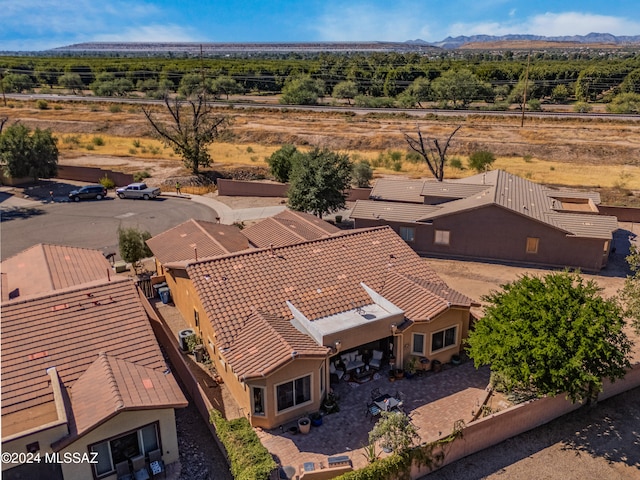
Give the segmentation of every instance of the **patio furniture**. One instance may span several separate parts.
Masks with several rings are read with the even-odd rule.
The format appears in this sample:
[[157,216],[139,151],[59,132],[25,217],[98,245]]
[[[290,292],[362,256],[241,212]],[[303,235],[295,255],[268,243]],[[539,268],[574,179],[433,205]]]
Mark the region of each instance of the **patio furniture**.
[[335,376],[336,380],[336,383],[342,379],[345,374],[344,370],[340,369],[336,367],[335,362],[330,362],[330,366],[329,371],[331,376]]
[[371,390],[371,399],[374,400],[382,395],[379,388],[375,388]]
[[345,366],[345,372],[349,373],[357,369],[366,366],[362,358],[362,355],[357,352],[358,351],[354,351],[350,352],[341,355],[341,359]]
[[149,470],[150,468],[152,478],[154,478],[158,475],[163,474],[166,479],[166,473],[164,461],[162,459],[162,453],[160,449],[149,451]]
[[373,350],[372,354],[372,358],[369,361],[369,365],[371,368],[380,369],[382,364],[383,356],[383,352],[378,350]]
[[134,476],[135,480],[149,480],[150,476],[146,466],[145,455],[141,455],[137,457],[131,458],[132,468],[133,466]]
[[116,464],[117,480],[133,480],[133,476],[129,466],[129,462],[125,460],[125,461]]
[[379,416],[381,414],[381,410],[376,403],[371,403],[367,405],[367,416],[369,416],[372,420]]
[[397,409],[401,406],[402,402],[399,399],[386,394],[374,400],[374,404],[382,411],[391,411]]

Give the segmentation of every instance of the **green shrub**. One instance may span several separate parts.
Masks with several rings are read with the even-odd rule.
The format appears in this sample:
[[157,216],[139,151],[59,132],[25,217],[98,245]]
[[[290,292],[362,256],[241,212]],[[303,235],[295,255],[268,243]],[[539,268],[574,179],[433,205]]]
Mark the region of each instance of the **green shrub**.
[[592,111],[593,107],[587,103],[585,102],[576,102],[573,108],[574,112],[579,113],[588,113]]
[[59,104],[54,104],[53,109],[56,110],[62,110],[63,108],[63,106]]
[[93,144],[88,144],[84,147],[88,150],[94,150],[95,148]]
[[151,177],[151,173],[146,170],[142,171],[134,172],[133,177],[134,182],[140,182],[147,178]]
[[263,445],[247,419],[243,417],[229,421],[225,419],[219,411],[212,409],[210,413],[210,421],[215,427],[218,436],[226,451],[231,464],[231,471],[235,480],[267,480],[272,472],[277,467],[270,453]]
[[80,145],[80,140],[79,136],[75,135],[71,135],[63,138],[63,143],[65,144],[76,145]]
[[100,177],[99,183],[108,190],[116,188],[115,187],[115,182],[106,175],[101,178]]
[[139,152],[134,148],[131,148],[128,150],[129,154],[134,155],[135,155]]
[[470,155],[468,164],[470,168],[475,170],[479,173],[488,170],[491,166],[495,160],[495,156],[492,152],[484,150],[480,150],[474,152]]
[[140,140],[136,139],[132,141],[134,148],[138,148],[142,145],[141,144]]
[[453,168],[460,170],[464,170],[465,168],[460,158],[454,157],[449,160],[449,165]]
[[105,145],[105,142],[103,138],[98,136],[96,136],[92,138],[92,141],[93,145],[97,146],[101,146]]
[[116,104],[111,104],[109,107],[109,111],[112,113],[118,113],[122,111],[122,107],[120,105]]
[[48,109],[48,103],[47,101],[43,99],[39,99],[36,103],[37,108],[41,110],[45,110]]

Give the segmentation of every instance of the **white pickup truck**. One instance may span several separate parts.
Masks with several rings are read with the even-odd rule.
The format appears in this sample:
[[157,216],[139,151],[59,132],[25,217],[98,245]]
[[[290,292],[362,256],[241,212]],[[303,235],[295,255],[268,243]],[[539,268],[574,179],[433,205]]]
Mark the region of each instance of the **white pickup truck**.
[[125,187],[117,189],[116,192],[117,196],[122,199],[128,198],[135,199],[142,199],[147,200],[158,197],[161,192],[159,188],[153,188],[149,187],[144,183],[133,183]]

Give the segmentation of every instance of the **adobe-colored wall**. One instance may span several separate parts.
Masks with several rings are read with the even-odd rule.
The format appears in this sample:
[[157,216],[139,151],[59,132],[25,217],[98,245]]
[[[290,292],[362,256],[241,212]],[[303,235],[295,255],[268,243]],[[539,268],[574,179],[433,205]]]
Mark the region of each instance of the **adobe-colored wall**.
[[618,221],[629,222],[640,222],[640,208],[627,207],[615,206],[608,206],[598,205],[599,214],[602,215],[614,216],[618,218]]
[[[408,244],[419,253],[424,254],[506,261],[540,265],[577,267],[589,271],[599,271],[609,255],[604,255],[604,240],[572,237],[543,224],[496,206],[490,206],[433,220],[433,225],[410,223],[401,223],[356,219],[355,228],[382,225],[390,225],[397,233],[401,225],[416,228],[415,241]],[[451,232],[449,246],[434,245],[434,230],[447,230]],[[526,254],[526,237],[535,237],[540,239],[537,254]]]
[[[507,439],[542,425],[581,407],[581,404],[573,404],[561,394],[555,397],[546,397],[521,404],[483,418],[469,424],[464,428],[463,437],[454,441],[446,451],[444,462],[440,467],[447,465],[467,456],[502,442]],[[623,392],[640,386],[640,364],[636,364],[627,374],[624,379],[612,383],[608,381],[604,381],[604,390],[599,397],[600,401]],[[414,464],[410,478],[417,479],[430,472],[423,467],[418,469]],[[443,432],[446,436],[451,432]]]
[[[243,196],[266,197],[287,197],[288,184],[251,181],[242,181],[226,179],[217,179],[218,194],[225,196]],[[369,198],[371,188],[353,188],[348,191],[346,201],[364,200]]]
[[117,186],[124,186],[133,182],[133,175],[98,168],[77,166],[59,165],[58,170],[57,178],[92,183],[99,183],[99,180],[105,176],[113,180]]

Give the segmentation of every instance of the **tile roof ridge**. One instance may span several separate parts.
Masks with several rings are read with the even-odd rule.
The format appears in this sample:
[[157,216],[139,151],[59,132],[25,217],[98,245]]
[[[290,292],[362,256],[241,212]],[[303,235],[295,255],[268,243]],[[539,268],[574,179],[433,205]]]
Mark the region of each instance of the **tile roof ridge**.
[[[277,224],[277,226],[285,228],[288,232],[304,242],[304,241],[308,240],[307,239],[297,232],[289,227],[288,225],[282,223],[274,218],[281,214],[279,214],[273,217],[269,217],[264,221],[270,221]],[[297,217],[301,220],[303,219],[299,217]]]
[[71,294],[92,288],[94,288],[105,285],[113,285],[123,283],[131,283],[133,286],[132,280],[128,277],[117,275],[111,275],[113,276],[103,278],[77,285],[73,285],[65,288],[43,292],[36,293],[31,295],[18,297],[18,300],[5,301],[1,302],[3,307],[12,307],[29,302],[51,298],[63,295]]
[[125,407],[124,400],[120,391],[118,387],[118,383],[112,368],[111,363],[111,357],[103,351],[99,353],[98,359],[95,361],[100,363],[106,375],[108,384],[110,390],[113,395],[115,402],[115,411],[119,410]]
[[[328,232],[327,232],[309,220],[309,219],[302,215],[297,215],[302,212],[300,212],[291,210],[286,210],[275,216],[276,217],[281,214],[287,212],[285,213],[290,213],[315,230],[327,235],[329,235]],[[324,221],[322,218],[318,217],[319,221]]]
[[[314,239],[290,245],[268,247],[249,249],[236,252],[232,252],[228,254],[195,261],[189,261],[183,266],[185,268],[226,259],[260,254],[269,251],[280,251],[282,250],[296,248],[310,244],[331,241],[341,238],[359,235],[377,231],[392,230],[390,226],[386,225],[371,227],[346,230],[327,236],[318,239]],[[168,264],[165,266],[169,267],[172,265]]]
[[[195,220],[194,218],[190,219],[202,233],[204,233],[208,238],[219,246],[223,251],[229,253],[233,253],[225,247],[219,240],[212,235],[201,225],[199,220]],[[212,222],[208,222],[209,223],[213,223],[211,224],[216,225]]]
[[440,281],[435,282],[427,279],[422,279],[406,273],[393,271],[389,274],[395,274],[408,280],[415,284],[418,287],[436,296],[450,306],[453,305],[452,301],[441,294],[436,288],[444,288],[450,292],[459,294],[469,300],[472,305],[476,302],[473,299],[449,286],[446,282],[439,277]]

